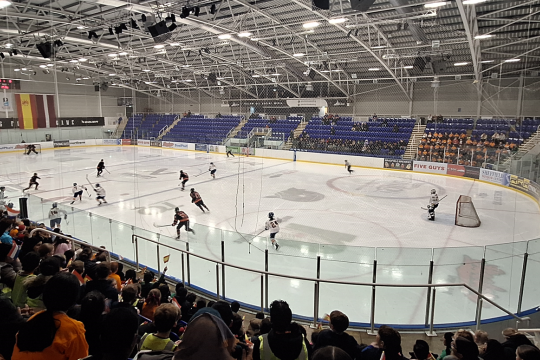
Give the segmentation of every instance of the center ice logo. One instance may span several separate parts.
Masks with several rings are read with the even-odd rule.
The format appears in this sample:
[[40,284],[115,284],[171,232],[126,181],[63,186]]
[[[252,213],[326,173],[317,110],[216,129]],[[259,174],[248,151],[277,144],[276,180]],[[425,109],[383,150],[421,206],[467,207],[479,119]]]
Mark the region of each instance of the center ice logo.
[[284,200],[296,202],[314,202],[322,200],[325,196],[322,194],[312,191],[305,190],[305,189],[290,188],[279,192],[274,195],[268,196],[265,198],[280,198]]

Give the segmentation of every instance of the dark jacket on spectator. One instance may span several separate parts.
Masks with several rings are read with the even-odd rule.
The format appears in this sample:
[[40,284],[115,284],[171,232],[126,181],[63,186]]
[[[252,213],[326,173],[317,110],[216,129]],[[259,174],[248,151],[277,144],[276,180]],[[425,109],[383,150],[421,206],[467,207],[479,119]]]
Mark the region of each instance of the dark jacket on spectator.
[[501,344],[504,350],[505,359],[510,360],[514,360],[516,357],[516,349],[521,345],[533,345],[529,339],[523,334],[516,334],[509,337],[506,341]]
[[118,302],[118,293],[116,289],[112,284],[110,280],[93,280],[86,283],[86,293],[88,293],[95,290],[100,292],[108,299],[112,300],[113,303]]
[[360,350],[357,342],[354,337],[344,332],[344,333],[339,334],[329,328],[320,332],[318,336],[317,340],[314,345],[313,351],[328,346],[334,346],[339,348],[345,351],[353,359],[359,358]]

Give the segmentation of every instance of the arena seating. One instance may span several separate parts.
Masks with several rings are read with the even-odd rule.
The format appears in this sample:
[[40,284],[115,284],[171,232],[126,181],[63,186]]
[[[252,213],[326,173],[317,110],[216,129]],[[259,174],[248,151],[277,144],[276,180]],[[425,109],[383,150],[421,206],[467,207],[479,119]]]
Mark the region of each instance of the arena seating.
[[131,138],[133,133],[134,135],[141,124],[143,122],[144,118],[142,114],[136,114],[129,118],[123,132],[122,137],[123,138]]
[[[361,131],[361,125],[350,117],[337,118],[332,117],[328,118],[312,117],[302,135],[293,142],[293,148],[298,150],[307,151],[336,153],[379,157],[400,158],[404,153],[415,124],[415,119],[387,118],[371,119]],[[332,127],[334,132],[332,135]]]
[[232,130],[241,122],[241,116],[223,116],[219,118],[205,118],[204,115],[191,115],[188,117],[182,118],[180,122],[169,131],[162,139],[165,141],[188,142],[192,143],[213,144],[221,144],[228,134]]
[[252,118],[248,120],[248,121],[237,134],[235,138],[245,139],[253,128],[265,128],[267,127],[272,129],[272,136],[266,140],[280,140],[287,141],[290,135],[291,131],[294,131],[298,126],[302,120],[302,117],[296,116],[290,116],[285,119],[270,119]]

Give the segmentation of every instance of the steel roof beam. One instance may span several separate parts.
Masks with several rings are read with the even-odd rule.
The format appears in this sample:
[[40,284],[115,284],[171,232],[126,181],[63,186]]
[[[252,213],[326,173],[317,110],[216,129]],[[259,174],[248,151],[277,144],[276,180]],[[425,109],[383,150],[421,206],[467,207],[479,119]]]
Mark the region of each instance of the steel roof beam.
[[474,38],[478,35],[478,28],[476,16],[476,11],[475,6],[469,6],[465,8],[461,0],[456,0],[456,4],[460,13],[461,18],[464,26],[466,35],[468,40],[469,48],[471,53],[472,61],[473,66],[475,75],[475,80],[480,81],[482,80],[481,58],[480,41]]

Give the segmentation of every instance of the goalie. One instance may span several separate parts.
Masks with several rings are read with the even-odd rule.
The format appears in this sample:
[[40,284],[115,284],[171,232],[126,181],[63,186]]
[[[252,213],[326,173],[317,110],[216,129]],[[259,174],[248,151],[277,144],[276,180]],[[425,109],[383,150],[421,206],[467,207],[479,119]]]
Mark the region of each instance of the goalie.
[[439,203],[439,198],[437,194],[436,189],[432,189],[431,192],[431,196],[429,205],[427,206],[428,214],[428,220],[434,221],[435,219],[435,209],[438,207]]

